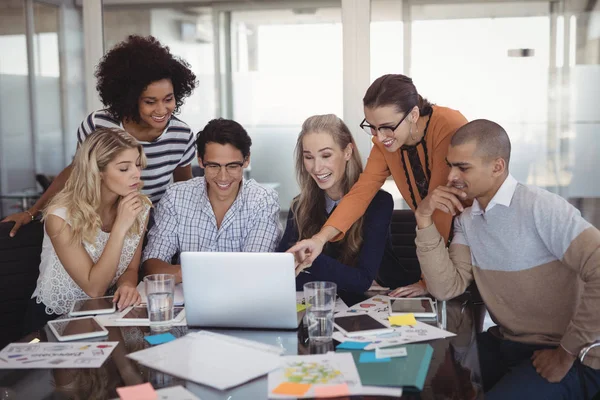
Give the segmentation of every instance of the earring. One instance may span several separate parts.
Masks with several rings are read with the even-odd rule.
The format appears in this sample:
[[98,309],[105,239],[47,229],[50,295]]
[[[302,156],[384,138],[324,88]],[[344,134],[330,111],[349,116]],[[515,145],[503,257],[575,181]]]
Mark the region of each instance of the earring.
[[[413,137],[412,133],[412,129],[413,125],[412,124],[409,131],[409,135],[412,140],[415,141],[416,139],[417,138]],[[418,137],[418,126],[417,128],[417,132],[416,133]]]

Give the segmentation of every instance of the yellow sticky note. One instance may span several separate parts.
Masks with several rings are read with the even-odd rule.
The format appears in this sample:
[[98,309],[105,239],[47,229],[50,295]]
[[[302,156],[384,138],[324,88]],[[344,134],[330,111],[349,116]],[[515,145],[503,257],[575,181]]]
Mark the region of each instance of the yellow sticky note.
[[388,317],[389,322],[393,325],[395,326],[399,326],[416,325],[416,320],[414,316],[414,314],[410,313],[408,314],[400,315],[396,316],[392,316]]
[[297,312],[300,312],[306,309],[307,307],[307,305],[305,304],[297,303]]
[[311,385],[309,384],[305,384],[289,382],[284,382],[274,389],[273,392],[275,394],[295,396],[303,396],[310,389]]
[[143,384],[118,388],[116,389],[119,396],[121,400],[156,400],[158,397],[156,392],[150,383],[145,383]]

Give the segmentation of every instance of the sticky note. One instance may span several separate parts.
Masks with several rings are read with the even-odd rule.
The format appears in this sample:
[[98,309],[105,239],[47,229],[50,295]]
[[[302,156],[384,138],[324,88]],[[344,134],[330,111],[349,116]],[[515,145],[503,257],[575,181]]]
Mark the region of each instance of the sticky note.
[[165,333],[161,334],[148,336],[145,337],[145,340],[152,345],[156,345],[169,342],[175,340],[176,338],[175,336],[170,333]]
[[333,397],[346,396],[350,394],[349,389],[347,383],[342,383],[344,384],[320,386],[322,385],[315,386],[314,390],[316,398],[323,397]]
[[388,317],[389,322],[393,325],[395,326],[399,326],[416,325],[416,320],[414,316],[414,314],[410,313],[408,314],[400,315],[396,316],[392,316]]
[[297,303],[297,312],[300,312],[306,309],[307,307],[307,305],[305,304]]
[[305,384],[289,382],[282,383],[273,390],[273,394],[287,395],[294,396],[304,396],[311,386],[310,384]]
[[360,354],[359,361],[361,363],[371,363],[390,362],[392,358],[376,358],[375,352],[363,352]]
[[121,400],[153,400],[158,399],[158,395],[150,383],[145,383],[143,384],[118,388],[116,390]]
[[341,343],[335,348],[338,349],[359,350],[363,350],[366,346],[370,344],[369,342],[364,342],[366,343],[360,342],[346,341]]

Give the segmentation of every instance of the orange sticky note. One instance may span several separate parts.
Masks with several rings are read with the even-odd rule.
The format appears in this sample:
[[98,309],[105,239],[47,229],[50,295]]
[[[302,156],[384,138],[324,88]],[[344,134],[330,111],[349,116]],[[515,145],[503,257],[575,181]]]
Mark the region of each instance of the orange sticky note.
[[399,326],[416,325],[416,320],[414,316],[414,314],[410,313],[408,314],[400,315],[396,316],[392,316],[388,317],[389,322],[393,325],[395,326]]
[[315,386],[315,396],[318,398],[333,397],[346,396],[350,394],[349,389],[347,383],[342,383],[344,384],[321,386]]
[[121,400],[154,400],[158,399],[158,395],[150,383],[145,383],[143,384],[118,388],[116,389],[119,396]]
[[274,394],[288,395],[303,396],[310,389],[311,385],[309,384],[305,384],[289,382],[282,383],[276,388],[273,391]]

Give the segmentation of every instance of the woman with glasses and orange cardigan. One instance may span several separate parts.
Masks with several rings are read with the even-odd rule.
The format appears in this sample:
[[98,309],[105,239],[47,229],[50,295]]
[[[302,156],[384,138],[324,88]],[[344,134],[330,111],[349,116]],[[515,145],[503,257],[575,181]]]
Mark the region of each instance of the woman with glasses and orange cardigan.
[[[446,161],[447,150],[452,136],[462,126],[468,122],[459,111],[431,104],[419,94],[410,78],[399,74],[389,74],[376,79],[368,89],[363,99],[365,117],[360,127],[373,137],[373,145],[365,170],[349,192],[344,197],[320,231],[311,238],[300,241],[287,251],[295,253],[299,264],[296,272],[310,267],[311,263],[322,251],[326,242],[340,240],[352,225],[364,214],[373,198],[391,174],[404,199],[414,211],[429,192],[441,185],[446,185],[449,171]],[[404,297],[415,297],[427,294],[426,284],[422,280],[408,285],[404,276],[415,276],[414,271],[405,271],[399,264],[395,271],[380,269],[377,281],[379,285],[392,288],[391,296]],[[438,230],[447,242],[451,231],[453,216],[437,209],[432,218]]]

